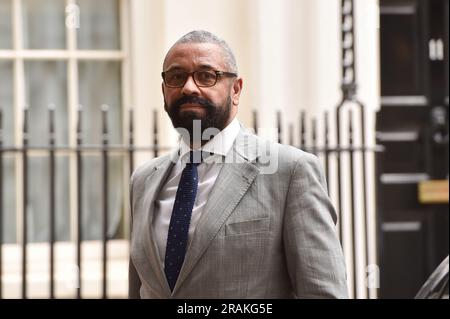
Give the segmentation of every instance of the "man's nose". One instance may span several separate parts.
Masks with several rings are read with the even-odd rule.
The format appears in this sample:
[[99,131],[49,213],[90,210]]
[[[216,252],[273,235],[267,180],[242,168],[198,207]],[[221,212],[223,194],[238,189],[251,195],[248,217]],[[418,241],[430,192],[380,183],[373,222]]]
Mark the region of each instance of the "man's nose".
[[199,95],[200,93],[199,87],[196,84],[193,78],[193,74],[189,75],[186,81],[186,82],[182,88],[182,93],[185,95]]

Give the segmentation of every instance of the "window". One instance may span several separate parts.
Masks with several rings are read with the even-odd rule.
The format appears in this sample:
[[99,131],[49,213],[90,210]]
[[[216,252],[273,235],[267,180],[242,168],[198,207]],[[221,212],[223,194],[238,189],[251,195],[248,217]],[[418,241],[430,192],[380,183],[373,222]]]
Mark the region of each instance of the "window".
[[[2,112],[2,143],[6,150],[3,154],[3,242],[9,243],[20,242],[22,212],[26,208],[28,224],[27,228],[28,242],[49,241],[49,210],[51,201],[49,195],[49,155],[47,149],[49,142],[49,109],[54,109],[56,146],[55,161],[56,190],[55,199],[56,225],[56,240],[65,241],[76,238],[77,188],[77,173],[82,175],[82,240],[101,239],[102,198],[101,153],[94,150],[83,153],[83,172],[77,172],[75,149],[77,141],[77,128],[79,108],[81,112],[83,146],[90,147],[102,143],[101,110],[106,104],[108,111],[109,143],[115,145],[124,143],[127,97],[125,78],[128,71],[126,39],[126,0],[0,0],[0,108]],[[121,222],[127,207],[123,196],[128,180],[128,167],[123,153],[110,153],[108,161],[108,195],[109,217],[108,232],[109,238],[120,237],[123,232],[122,227],[129,227]],[[24,108],[28,109],[28,165],[27,208],[23,207],[23,179],[22,152]]]

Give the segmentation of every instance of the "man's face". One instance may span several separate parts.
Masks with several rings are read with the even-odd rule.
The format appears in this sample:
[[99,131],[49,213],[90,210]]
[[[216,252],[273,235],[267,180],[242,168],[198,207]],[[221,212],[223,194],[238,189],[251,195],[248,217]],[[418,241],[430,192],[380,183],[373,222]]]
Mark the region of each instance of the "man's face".
[[[162,87],[164,98],[164,106],[175,128],[183,128],[187,130],[192,138],[193,134],[193,120],[200,120],[202,133],[206,128],[216,128],[220,131],[231,122],[237,111],[242,84],[242,80],[238,78],[219,76],[216,84],[211,87],[199,87],[194,81],[193,77],[189,76],[184,86],[177,88],[168,87],[163,82]],[[166,56],[163,71],[180,70],[190,73],[196,71],[205,70],[230,71],[225,62],[221,48],[218,45],[210,43],[188,43],[175,45]]]

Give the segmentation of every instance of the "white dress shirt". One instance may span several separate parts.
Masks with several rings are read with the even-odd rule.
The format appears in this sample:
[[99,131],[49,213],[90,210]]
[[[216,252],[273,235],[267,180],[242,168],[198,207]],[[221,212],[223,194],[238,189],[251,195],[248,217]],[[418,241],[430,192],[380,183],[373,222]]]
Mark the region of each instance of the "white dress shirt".
[[[207,158],[197,167],[199,180],[197,193],[192,213],[188,237],[188,248],[197,224],[202,214],[210,193],[223,165],[218,157],[224,158],[231,148],[240,130],[240,125],[236,117],[231,123],[200,149],[213,154]],[[183,169],[184,169],[189,158],[188,154],[191,150],[189,146],[181,138],[180,145],[180,156],[171,171],[155,201],[153,224],[154,232],[158,248],[162,266],[164,269],[164,263],[168,230],[177,190]]]

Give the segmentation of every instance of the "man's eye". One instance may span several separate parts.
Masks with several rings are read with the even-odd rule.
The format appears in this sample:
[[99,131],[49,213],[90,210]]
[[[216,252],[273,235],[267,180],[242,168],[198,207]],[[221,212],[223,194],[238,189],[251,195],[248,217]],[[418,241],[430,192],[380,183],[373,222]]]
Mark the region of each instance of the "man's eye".
[[173,79],[181,79],[185,77],[184,73],[174,73],[172,76]]
[[200,80],[206,81],[204,80],[208,81],[211,80],[215,78],[215,74],[210,72],[199,72],[198,71],[197,76]]
[[184,80],[186,76],[185,73],[181,72],[176,72],[174,73],[168,73],[167,75],[167,79],[169,82],[176,81],[180,81]]

